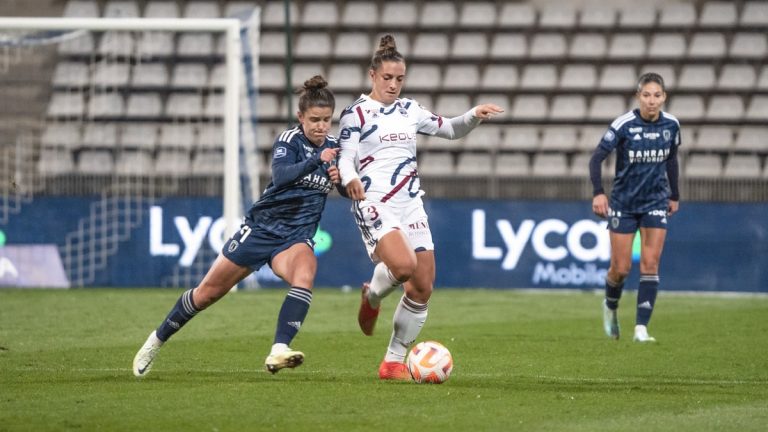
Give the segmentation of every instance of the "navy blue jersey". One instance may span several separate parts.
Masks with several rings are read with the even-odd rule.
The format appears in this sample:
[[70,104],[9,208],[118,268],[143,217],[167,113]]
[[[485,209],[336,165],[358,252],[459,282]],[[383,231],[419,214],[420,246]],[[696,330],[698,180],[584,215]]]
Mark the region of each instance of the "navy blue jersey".
[[[615,175],[609,203],[612,210],[634,213],[641,213],[657,209],[666,209],[672,192],[676,195],[677,181],[677,148],[681,143],[679,121],[671,114],[661,111],[657,121],[646,121],[640,115],[639,110],[635,109],[615,119],[604,135],[595,152],[600,155],[606,155],[615,149],[616,153]],[[672,184],[674,191],[670,190],[670,180]],[[674,178],[668,180],[668,173]]]
[[316,146],[310,142],[304,134],[300,125],[280,133],[273,145],[272,154],[272,178],[259,200],[253,204],[248,213],[248,217],[267,231],[286,239],[301,238],[312,238],[316,231],[328,194],[333,186],[328,174],[329,164],[322,162],[320,155],[325,148],[336,148],[340,145],[335,137],[328,136],[322,146]]

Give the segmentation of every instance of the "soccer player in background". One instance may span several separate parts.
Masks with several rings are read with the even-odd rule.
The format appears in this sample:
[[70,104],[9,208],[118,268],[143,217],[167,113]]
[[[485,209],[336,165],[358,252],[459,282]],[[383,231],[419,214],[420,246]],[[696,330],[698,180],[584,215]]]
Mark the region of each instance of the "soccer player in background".
[[[661,110],[666,98],[664,79],[656,73],[646,73],[639,77],[636,94],[639,107],[620,116],[613,121],[591,157],[589,168],[593,191],[592,209],[595,214],[607,219],[610,232],[611,254],[610,266],[606,277],[603,307],[604,330],[609,337],[618,339],[620,334],[617,311],[624,284],[632,266],[632,247],[635,235],[639,227],[641,241],[640,274],[634,334],[634,342],[655,342],[655,338],[648,335],[647,329],[655,304],[659,282],[659,262],[665,240],[668,218],[678,211],[679,201],[677,152],[681,142],[679,121],[672,115]],[[609,201],[601,184],[601,163],[614,149],[616,153],[615,176]]]
[[501,108],[492,104],[482,104],[455,118],[445,119],[423,108],[415,100],[399,97],[406,75],[405,58],[397,51],[394,37],[385,34],[380,40],[378,49],[373,55],[369,70],[372,88],[369,94],[364,94],[343,112],[340,119],[340,175],[347,194],[354,201],[352,209],[368,253],[375,266],[370,282],[363,284],[358,322],[364,334],[372,336],[382,299],[402,285],[405,291],[394,312],[393,329],[387,352],[379,368],[379,377],[383,379],[406,380],[410,379],[404,360],[409,346],[415,341],[427,317],[428,302],[432,293],[435,276],[434,245],[422,199],[417,167],[416,148],[417,134],[434,135],[449,139],[457,139],[466,135],[482,121],[502,112]]
[[265,264],[291,286],[279,312],[273,346],[265,362],[266,369],[273,374],[284,368],[293,368],[302,364],[305,355],[288,347],[306,318],[312,299],[312,290],[317,266],[313,239],[332,184],[338,184],[341,178],[335,165],[339,148],[337,139],[329,135],[336,100],[323,77],[315,76],[305,82],[300,94],[298,115],[299,125],[281,133],[274,142],[272,153],[272,179],[260,198],[251,206],[240,229],[225,244],[221,253],[198,286],[183,293],[158,328],[151,333],[134,358],[133,371],[138,378],[148,373],[161,346],[193,317],[228,293],[232,287]]

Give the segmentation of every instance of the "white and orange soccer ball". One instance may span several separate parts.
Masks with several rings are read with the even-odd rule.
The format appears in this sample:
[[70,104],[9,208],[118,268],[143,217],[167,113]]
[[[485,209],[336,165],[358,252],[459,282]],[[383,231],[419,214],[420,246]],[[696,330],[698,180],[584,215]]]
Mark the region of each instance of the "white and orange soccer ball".
[[407,367],[413,379],[416,383],[430,383],[439,384],[445,381],[449,378],[453,368],[453,361],[451,353],[445,346],[438,342],[434,341],[423,341],[414,346],[409,353],[407,359]]

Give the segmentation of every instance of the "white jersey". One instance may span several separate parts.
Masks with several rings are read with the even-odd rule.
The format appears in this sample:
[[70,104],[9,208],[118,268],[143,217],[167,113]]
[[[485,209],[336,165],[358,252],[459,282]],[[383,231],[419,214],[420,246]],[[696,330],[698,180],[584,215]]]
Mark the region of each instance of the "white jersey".
[[343,111],[340,120],[340,143],[341,147],[339,168],[343,186],[355,178],[360,178],[365,188],[367,201],[385,203],[398,207],[402,207],[423,195],[418,177],[416,151],[417,134],[435,135],[443,124],[443,118],[421,107],[416,101],[406,98],[397,99],[393,104],[387,106],[362,94],[357,101]]

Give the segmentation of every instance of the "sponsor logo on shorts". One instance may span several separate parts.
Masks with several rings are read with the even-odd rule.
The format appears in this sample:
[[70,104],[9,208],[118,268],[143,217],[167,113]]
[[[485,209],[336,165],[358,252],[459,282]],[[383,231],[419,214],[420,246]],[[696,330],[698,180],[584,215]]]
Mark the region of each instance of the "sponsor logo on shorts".
[[376,221],[375,221],[373,225],[374,228],[378,230],[381,229],[383,223],[380,219]]
[[618,227],[620,223],[620,219],[618,217],[614,217],[612,218],[611,219],[611,225],[614,229],[618,228]]
[[231,240],[229,245],[228,246],[228,252],[233,252],[238,248],[239,244],[236,240]]

